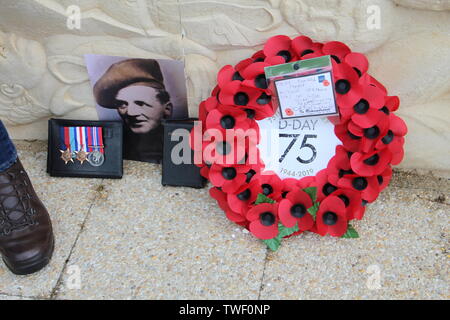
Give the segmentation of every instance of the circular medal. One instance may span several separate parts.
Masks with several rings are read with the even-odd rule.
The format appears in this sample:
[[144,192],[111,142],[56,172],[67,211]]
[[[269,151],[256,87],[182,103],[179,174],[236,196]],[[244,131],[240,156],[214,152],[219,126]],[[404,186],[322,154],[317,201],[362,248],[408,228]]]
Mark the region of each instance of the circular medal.
[[87,160],[91,165],[97,167],[103,165],[103,164],[105,160],[104,155],[99,151],[97,150],[90,153],[89,154]]

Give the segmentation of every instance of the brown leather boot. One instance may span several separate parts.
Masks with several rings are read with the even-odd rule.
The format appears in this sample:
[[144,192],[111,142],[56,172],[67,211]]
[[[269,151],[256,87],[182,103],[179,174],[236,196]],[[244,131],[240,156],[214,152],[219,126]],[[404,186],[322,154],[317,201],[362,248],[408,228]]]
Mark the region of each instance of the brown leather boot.
[[3,259],[8,268],[15,274],[22,275],[33,273],[41,269],[49,263],[53,252],[54,245],[54,241],[51,222],[47,211],[35,192],[28,176],[19,159],[18,159],[15,164],[4,172],[0,172],[0,251],[3,256]]

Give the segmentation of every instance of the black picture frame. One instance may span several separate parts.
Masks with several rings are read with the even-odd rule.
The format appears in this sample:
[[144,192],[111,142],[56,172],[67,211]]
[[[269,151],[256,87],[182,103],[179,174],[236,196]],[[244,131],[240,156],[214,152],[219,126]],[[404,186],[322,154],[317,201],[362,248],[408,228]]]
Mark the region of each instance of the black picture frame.
[[[47,171],[51,177],[71,177],[98,178],[121,179],[123,175],[123,125],[121,121],[99,121],[79,120],[51,119],[48,122],[48,144]],[[104,151],[105,161],[101,166],[95,167],[85,161],[83,165],[78,161],[70,162],[66,164],[61,158],[60,145],[60,128],[63,127],[75,127],[79,126],[90,127],[103,127],[103,133]]]
[[194,122],[199,119],[193,118],[190,118],[182,120],[163,120],[164,132],[164,146],[162,168],[162,180],[161,182],[163,186],[180,186],[196,188],[204,188],[206,181],[206,179],[200,175],[200,168],[194,164],[194,151],[190,150],[191,163],[187,164],[174,164],[171,157],[173,147],[179,143],[179,141],[172,141],[172,133],[178,129],[185,129],[187,136],[183,139],[189,139],[189,135],[187,133],[191,131],[194,126]]

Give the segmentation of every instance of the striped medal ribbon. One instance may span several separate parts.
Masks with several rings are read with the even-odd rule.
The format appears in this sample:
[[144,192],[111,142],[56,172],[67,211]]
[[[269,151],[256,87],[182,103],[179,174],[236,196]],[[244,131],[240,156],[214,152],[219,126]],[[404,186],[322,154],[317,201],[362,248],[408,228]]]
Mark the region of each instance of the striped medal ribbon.
[[103,165],[105,160],[104,151],[103,136],[102,127],[88,127],[87,134],[87,142],[88,140],[87,146],[89,154],[87,159],[89,163],[93,166],[97,167]]
[[88,127],[70,127],[69,130],[71,146],[72,151],[75,153],[74,156],[82,165],[88,160],[88,135],[87,133]]
[[60,127],[60,145],[61,159],[64,161],[66,165],[70,162],[74,163],[70,140],[70,128],[68,127]]

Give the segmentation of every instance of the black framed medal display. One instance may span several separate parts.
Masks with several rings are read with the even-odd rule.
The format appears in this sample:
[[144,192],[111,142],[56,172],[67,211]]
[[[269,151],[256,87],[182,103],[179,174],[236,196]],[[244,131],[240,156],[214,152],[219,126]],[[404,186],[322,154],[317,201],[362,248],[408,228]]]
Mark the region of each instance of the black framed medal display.
[[47,171],[51,176],[62,177],[112,178],[117,179],[122,178],[123,172],[123,160],[122,156],[123,144],[123,124],[119,121],[91,121],[79,120],[49,119],[48,143]]

